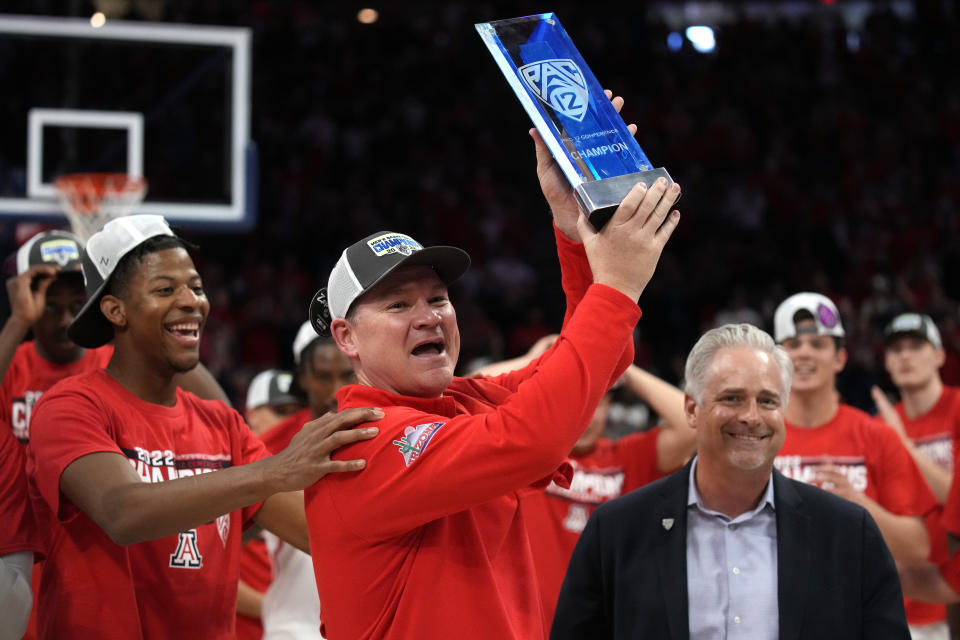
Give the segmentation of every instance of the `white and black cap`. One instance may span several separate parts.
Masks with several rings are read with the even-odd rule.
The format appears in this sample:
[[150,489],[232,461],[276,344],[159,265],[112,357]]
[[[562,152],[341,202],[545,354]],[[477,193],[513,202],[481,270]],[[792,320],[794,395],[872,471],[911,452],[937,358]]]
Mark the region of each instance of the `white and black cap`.
[[259,373],[251,380],[247,393],[246,406],[248,410],[257,408],[265,405],[273,407],[292,404],[303,404],[302,400],[290,392],[294,377],[293,374],[287,371],[276,369],[270,369]]
[[[774,314],[774,339],[778,344],[801,333],[812,333],[818,335],[825,335],[841,338],[846,337],[837,307],[831,300],[822,294],[811,292],[802,292],[790,296],[777,307]],[[809,330],[798,332],[795,317],[799,311],[805,311],[805,319],[813,318],[814,324]]]
[[68,328],[67,334],[73,342],[88,349],[104,345],[113,338],[113,327],[100,310],[100,301],[107,291],[111,277],[121,259],[144,242],[156,236],[175,236],[163,217],[158,215],[131,215],[109,221],[103,228],[88,239],[83,257],[83,272],[88,300]]
[[295,337],[292,347],[295,364],[299,365],[301,360],[304,349],[316,339],[320,337],[313,327],[313,324],[308,320],[302,324]]
[[340,257],[330,274],[327,286],[316,293],[310,303],[309,319],[318,335],[330,336],[330,324],[333,319],[345,317],[354,301],[375,286],[393,271],[402,266],[423,265],[433,268],[441,280],[448,285],[455,281],[466,271],[470,264],[469,254],[459,248],[448,246],[425,247],[409,236],[395,232],[381,231],[370,235],[347,248]]
[[58,266],[62,271],[81,271],[83,248],[83,242],[75,235],[67,231],[59,230],[53,230],[36,234],[19,248],[16,254],[16,274],[21,275],[32,267],[42,265]]
[[940,333],[936,325],[929,315],[914,313],[905,313],[897,316],[887,325],[884,331],[884,342],[888,345],[897,338],[905,335],[909,335],[921,338],[927,341],[936,349],[942,349],[942,341]]

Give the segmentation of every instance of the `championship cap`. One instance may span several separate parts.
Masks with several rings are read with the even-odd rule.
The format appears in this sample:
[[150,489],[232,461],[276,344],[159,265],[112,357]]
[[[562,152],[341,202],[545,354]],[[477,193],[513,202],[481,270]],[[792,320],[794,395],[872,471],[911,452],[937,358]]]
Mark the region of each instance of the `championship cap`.
[[432,267],[442,281],[448,285],[455,281],[466,271],[470,264],[469,255],[461,249],[450,246],[425,247],[409,236],[394,232],[382,231],[370,235],[345,249],[331,272],[327,287],[320,289],[314,296],[310,304],[309,319],[317,333],[324,336],[330,336],[330,324],[333,319],[345,317],[354,301],[372,288],[396,269],[403,266],[422,265]]
[[251,381],[247,391],[246,406],[248,410],[257,408],[261,406],[268,405],[272,407],[291,404],[302,404],[302,401],[290,392],[291,386],[294,378],[292,373],[276,369],[261,371]]
[[32,237],[17,250],[16,257],[16,274],[21,275],[32,267],[42,265],[58,266],[64,271],[80,271],[83,252],[83,244],[78,237],[68,231],[54,230],[38,233]]
[[895,339],[904,335],[912,335],[926,340],[937,349],[942,348],[942,342],[940,333],[935,323],[929,315],[914,313],[905,313],[897,316],[888,324],[884,331],[884,341],[888,345]]
[[312,323],[308,320],[302,324],[295,337],[292,348],[295,364],[299,365],[303,350],[316,338],[320,337],[314,329]]
[[67,333],[71,340],[82,347],[91,348],[102,346],[113,338],[113,327],[100,310],[100,301],[106,293],[112,274],[123,257],[147,240],[159,236],[175,236],[163,217],[158,215],[132,215],[111,220],[101,230],[90,237],[83,255],[83,272],[88,300],[68,328]]
[[815,328],[803,333],[812,333],[842,338],[845,334],[837,308],[829,298],[818,293],[808,292],[802,292],[790,296],[779,305],[774,314],[774,338],[776,343],[781,344],[784,340],[798,336],[794,319],[797,312],[802,311],[809,313],[815,323]]

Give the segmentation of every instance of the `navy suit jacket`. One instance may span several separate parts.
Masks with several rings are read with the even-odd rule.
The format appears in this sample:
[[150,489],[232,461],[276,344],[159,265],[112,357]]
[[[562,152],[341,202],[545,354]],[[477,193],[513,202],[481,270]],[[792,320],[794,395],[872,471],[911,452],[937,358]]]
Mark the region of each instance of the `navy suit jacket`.
[[[686,557],[687,505],[690,463],[684,469],[599,507],[592,515],[575,548],[562,587],[550,636],[550,640],[611,639],[689,640]],[[812,486],[791,480],[773,470],[777,541],[779,630],[781,640],[887,640],[910,640],[896,566],[873,520],[864,508]],[[671,528],[664,527],[664,519],[674,519]]]

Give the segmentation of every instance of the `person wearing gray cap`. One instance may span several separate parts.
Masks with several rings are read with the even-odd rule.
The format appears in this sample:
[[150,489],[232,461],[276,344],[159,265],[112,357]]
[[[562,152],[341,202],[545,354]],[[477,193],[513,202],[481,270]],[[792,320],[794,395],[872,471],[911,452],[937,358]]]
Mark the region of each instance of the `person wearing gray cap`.
[[271,457],[237,413],[221,403],[202,400],[176,386],[175,375],[195,368],[210,304],[186,246],[160,216],[136,215],[112,220],[88,240],[83,266],[89,299],[67,330],[73,342],[91,349],[113,340],[116,348],[107,368],[66,379],[44,394],[35,409],[28,458],[32,478],[51,526],[38,610],[39,638],[88,637],[158,638],[231,636],[234,628],[238,565],[242,528],[253,521],[306,551],[309,547],[300,490],[330,473],[362,470],[363,460],[330,460],[340,445],[376,436],[376,428],[344,429],[383,415],[378,409],[360,408],[324,417],[305,426],[288,449]]
[[865,507],[877,523],[894,558],[901,562],[923,562],[931,547],[922,517],[936,508],[936,500],[899,438],[886,426],[862,411],[840,401],[835,379],[846,363],[847,354],[843,344],[845,332],[837,306],[828,298],[818,293],[804,292],[789,297],[777,307],[774,317],[774,338],[789,354],[795,370],[789,403],[785,413],[787,434],[785,443],[775,461],[777,468],[787,477],[815,484]]
[[269,369],[259,373],[252,378],[247,391],[244,416],[247,423],[257,435],[261,435],[277,423],[300,410],[303,406],[303,399],[293,393],[294,375],[290,372],[277,369]]
[[[548,625],[541,608],[521,495],[564,473],[568,484],[570,468],[563,462],[587,425],[601,397],[633,358],[633,330],[640,316],[637,303],[680,216],[670,209],[681,191],[663,181],[634,187],[602,230],[597,233],[580,212],[570,187],[537,137],[538,176],[554,218],[557,245],[568,312],[559,338],[550,350],[523,369],[494,378],[461,378],[454,375],[461,345],[456,313],[446,288],[467,270],[470,258],[462,250],[447,246],[425,247],[408,235],[387,231],[372,234],[347,247],[311,304],[311,319],[319,333],[329,333],[353,364],[358,383],[343,387],[336,396],[340,410],[373,402],[384,409],[380,438],[352,446],[350,454],[365,456],[369,466],[347,485],[330,477],[304,492],[325,635],[332,638],[405,639],[475,638],[526,639],[545,637]],[[337,513],[335,522],[323,514]]]
[[[884,330],[885,367],[902,400],[894,406],[877,386],[870,389],[880,415],[901,439],[942,507],[947,503],[952,479],[954,437],[960,427],[960,389],[944,386],[939,371],[946,360],[940,333],[931,317],[917,313],[903,313],[893,318]],[[949,637],[945,610],[941,605],[909,600],[906,608],[911,617],[911,628],[918,638]],[[942,518],[939,510],[926,520],[931,543],[931,562],[942,562],[948,558],[945,524],[952,517],[954,521],[952,530],[960,532],[958,505]]]

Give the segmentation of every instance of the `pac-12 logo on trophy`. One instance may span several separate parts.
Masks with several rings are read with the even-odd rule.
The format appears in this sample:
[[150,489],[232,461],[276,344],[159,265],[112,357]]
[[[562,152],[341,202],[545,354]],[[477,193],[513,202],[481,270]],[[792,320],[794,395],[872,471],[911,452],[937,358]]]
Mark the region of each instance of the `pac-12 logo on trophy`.
[[582,123],[589,103],[589,94],[583,74],[575,62],[569,59],[548,59],[524,65],[518,69],[525,83],[538,98],[558,113]]

